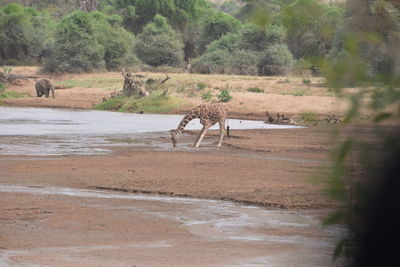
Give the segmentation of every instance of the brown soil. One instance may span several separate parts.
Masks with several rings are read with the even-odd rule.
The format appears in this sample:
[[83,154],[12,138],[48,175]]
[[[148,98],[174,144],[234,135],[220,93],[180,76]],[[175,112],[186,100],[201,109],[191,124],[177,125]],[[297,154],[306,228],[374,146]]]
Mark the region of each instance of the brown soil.
[[[221,199],[261,205],[265,207],[295,210],[307,210],[311,209],[326,210],[337,205],[324,195],[325,176],[320,167],[327,166],[332,145],[329,140],[330,127],[283,130],[261,130],[233,131],[231,140],[226,140],[221,148],[215,147],[215,142],[200,149],[177,149],[173,151],[156,151],[138,147],[115,147],[113,153],[105,155],[52,157],[14,156],[0,156],[0,184],[54,185],[63,187],[109,189],[130,192],[156,193],[214,199]],[[85,208],[63,198],[37,197],[19,193],[1,193],[0,242],[0,251],[27,249],[31,251],[45,247],[91,246],[102,244],[134,243],[141,247],[107,248],[97,252],[95,248],[89,253],[76,253],[73,266],[160,266],[205,266],[230,264],[246,259],[290,251],[295,252],[297,247],[290,245],[277,245],[273,246],[235,241],[211,241],[193,236],[177,224],[150,217],[132,217],[126,213]],[[297,115],[305,111],[311,111],[321,115],[342,114],[346,105],[328,96],[300,96],[233,92],[234,100],[228,105],[235,117],[261,118],[266,111]],[[20,86],[12,86],[7,89],[25,93],[33,97],[4,100],[5,105],[68,108],[90,108],[104,97],[108,96],[110,92],[97,88],[73,88],[57,91],[55,99],[35,98],[34,80],[22,81]],[[56,251],[43,251],[43,253],[21,254],[10,258],[21,263],[36,263],[42,266],[71,266],[71,258],[64,258]],[[307,253],[301,250],[297,262],[287,262],[282,266],[307,265]],[[16,68],[17,73],[27,75],[36,74],[36,68]],[[188,132],[182,136],[183,141],[194,142],[197,132]],[[148,245],[163,241],[167,240],[170,247],[159,247],[149,250]],[[95,73],[84,76],[119,77],[119,73]],[[216,141],[218,132],[212,130],[205,141]],[[54,78],[59,80],[75,78],[81,75],[67,75]],[[199,99],[189,99],[191,105]],[[170,142],[160,137],[158,141]]]

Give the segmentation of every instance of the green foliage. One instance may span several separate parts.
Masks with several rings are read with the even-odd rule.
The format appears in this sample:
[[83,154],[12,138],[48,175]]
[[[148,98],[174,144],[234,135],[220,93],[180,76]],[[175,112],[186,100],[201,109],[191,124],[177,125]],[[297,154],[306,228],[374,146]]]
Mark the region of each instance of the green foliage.
[[201,27],[201,32],[197,41],[199,47],[199,51],[201,55],[206,49],[207,45],[211,43],[212,41],[220,39],[224,35],[230,33],[234,33],[238,31],[241,25],[240,21],[237,20],[231,16],[220,12],[209,12],[212,13],[202,18]]
[[216,73],[225,73],[226,70],[230,61],[231,54],[224,50],[215,50],[211,52],[203,54],[202,56],[196,59],[192,62],[192,70],[193,72],[197,72],[205,74]]
[[203,100],[211,100],[212,96],[212,94],[210,90],[209,91],[203,94],[201,95],[203,96],[201,96]]
[[118,111],[123,105],[125,101],[125,97],[121,96],[117,96],[119,97],[108,98],[106,101],[96,105],[95,106],[94,108],[100,110],[107,110]]
[[111,9],[110,12],[118,12],[123,18],[124,27],[135,33],[140,33],[145,25],[152,21],[155,15],[159,14],[165,17],[176,27],[183,30],[186,24],[190,23],[190,21],[196,18],[199,9],[202,5],[203,0],[115,0],[111,8],[105,5],[103,9]]
[[287,73],[292,67],[294,61],[292,55],[288,49],[285,45],[275,44],[277,45],[272,45],[265,50],[262,55],[258,65],[259,73],[261,75],[281,75]]
[[[368,227],[365,220],[370,218],[371,212],[378,203],[371,202],[379,192],[381,183],[382,173],[389,172],[387,162],[398,160],[398,152],[391,150],[399,147],[398,134],[382,124],[388,120],[398,121],[400,113],[400,68],[398,48],[400,28],[399,15],[399,7],[392,5],[391,1],[372,1],[350,0],[347,5],[347,16],[335,37],[334,46],[326,62],[323,70],[327,79],[327,83],[340,97],[347,98],[350,104],[343,122],[349,124],[358,120],[362,110],[370,115],[367,121],[369,129],[373,129],[375,143],[371,144],[369,140],[363,140],[355,129],[351,133],[347,132],[341,140],[337,140],[338,144],[332,156],[333,162],[331,167],[329,185],[327,189],[329,194],[342,205],[328,220],[329,223],[344,223],[348,229],[347,234],[335,249],[334,256],[345,255],[352,260],[362,247],[362,242],[366,240],[366,235]],[[343,94],[343,88],[348,86],[358,86],[362,88],[355,93]],[[382,246],[378,241],[376,246]],[[373,218],[380,221],[382,218]]]
[[[395,83],[400,84],[400,54],[398,51],[398,45],[400,42],[400,10],[396,8],[386,1],[372,1],[369,3],[358,0],[352,0],[349,4],[349,8],[348,17],[343,22],[339,28],[334,40],[333,47],[328,56],[328,66],[332,69],[327,69],[325,72],[332,87],[353,86],[357,84],[361,81],[376,81],[386,83]],[[351,63],[353,60],[355,65],[352,71],[346,64]],[[335,70],[337,77],[332,74]],[[387,78],[394,79],[388,82]],[[352,75],[346,74],[350,71]]]
[[[209,73],[219,73],[243,75],[255,75],[259,74],[266,75],[272,74],[272,71],[263,71],[264,66],[262,60],[264,56],[264,61],[273,58],[274,61],[270,68],[276,69],[276,74],[281,74],[291,69],[292,63],[290,52],[284,50],[284,30],[280,27],[272,25],[262,28],[251,24],[247,24],[237,33],[226,34],[219,39],[212,42],[207,48],[204,54],[195,60],[192,65],[192,72]],[[280,48],[274,47],[280,44]],[[268,54],[271,57],[267,58]]]
[[231,33],[229,34],[223,35],[221,38],[210,43],[207,47],[207,48],[206,52],[209,53],[213,52],[217,50],[222,50],[226,51],[230,53],[234,53],[235,51],[239,49],[239,41],[241,37],[238,33]]
[[203,82],[198,82],[196,87],[197,87],[198,90],[202,90],[206,88],[207,86],[207,84]]
[[290,50],[296,59],[304,57],[313,57],[324,56],[328,51],[332,44],[337,25],[338,25],[341,20],[344,13],[342,9],[338,7],[325,5],[316,0],[298,0],[285,8],[282,13],[282,20],[284,25],[287,30],[287,43]]
[[304,112],[300,113],[300,120],[305,123],[307,124],[311,124],[317,121],[316,115],[314,113],[310,112]]
[[111,69],[115,69],[124,65],[131,48],[133,37],[120,26],[120,19],[116,16],[107,16],[99,12],[85,13],[80,11],[76,11],[63,18],[61,22],[57,25],[55,37],[54,48],[50,55],[45,61],[44,70],[48,72],[54,72],[58,73],[69,72],[86,72],[104,68]]
[[165,17],[156,14],[153,21],[145,26],[142,33],[138,35],[138,40],[135,47],[135,50],[139,58],[145,63],[152,66],[168,65],[173,66],[180,66],[183,62],[183,42],[177,34],[168,23]]
[[235,51],[234,55],[230,57],[230,59],[226,68],[226,72],[230,74],[243,75],[256,75],[258,74],[258,70],[257,66],[260,59],[260,54],[256,52],[245,50],[237,50],[239,51]]
[[107,99],[106,101],[95,106],[96,109],[103,110],[111,110],[123,112],[135,112],[158,113],[164,113],[169,112],[179,107],[182,103],[182,101],[176,97],[159,95],[160,94],[151,94],[150,96],[141,98],[129,97],[125,97],[121,96],[113,98]]
[[264,89],[261,89],[257,87],[250,87],[252,88],[248,88],[245,90],[249,92],[260,93],[264,93]]
[[43,50],[45,41],[49,38],[52,33],[53,27],[53,22],[46,13],[39,12],[34,9],[25,7],[14,3],[12,3],[4,7],[0,7],[0,61],[10,64],[35,62]]
[[269,46],[275,44],[283,44],[285,37],[285,31],[282,27],[274,25],[268,25],[267,27],[263,28],[253,24],[247,24],[240,32],[240,36],[239,47],[242,49],[252,51],[256,51],[260,52],[265,50]]
[[229,90],[225,89],[224,88],[218,96],[217,94],[217,98],[218,98],[220,102],[229,102],[232,98],[232,97],[229,92]]
[[26,95],[25,94],[12,91],[4,91],[5,88],[4,88],[2,83],[0,81],[0,104],[1,104],[3,99],[10,98],[19,98],[26,97]]

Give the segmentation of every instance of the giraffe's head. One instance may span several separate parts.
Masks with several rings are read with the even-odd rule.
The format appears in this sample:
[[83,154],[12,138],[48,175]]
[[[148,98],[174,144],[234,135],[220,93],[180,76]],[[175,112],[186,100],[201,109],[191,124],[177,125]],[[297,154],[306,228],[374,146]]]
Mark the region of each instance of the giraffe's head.
[[172,144],[173,142],[173,147],[176,147],[176,144],[178,141],[180,133],[176,130],[171,130],[170,132],[171,136]]

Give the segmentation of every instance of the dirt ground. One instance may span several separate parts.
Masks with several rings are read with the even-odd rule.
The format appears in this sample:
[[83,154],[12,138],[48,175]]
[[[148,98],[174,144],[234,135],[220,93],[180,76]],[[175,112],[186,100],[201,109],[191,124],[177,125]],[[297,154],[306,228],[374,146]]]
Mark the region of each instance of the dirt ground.
[[[115,147],[111,154],[84,156],[18,156],[0,155],[0,183],[34,186],[54,186],[83,189],[107,189],[122,192],[147,193],[232,201],[275,209],[294,211],[317,210],[319,218],[338,204],[324,195],[326,176],[323,170],[329,163],[329,154],[333,146],[330,138],[332,131],[331,124],[317,127],[282,130],[256,130],[234,131],[230,140],[225,140],[221,148],[214,147],[218,132],[212,130],[205,140],[213,143],[200,149],[188,148],[179,148],[173,151],[160,151],[137,147]],[[1,193],[0,242],[0,251],[17,263],[35,263],[41,266],[136,266],[246,266],[240,263],[243,259],[261,257],[267,250],[269,256],[284,251],[299,253],[298,261],[288,260],[282,266],[328,266],[321,263],[307,264],[307,256],[311,251],[302,253],[300,247],[288,244],[272,246],[234,241],[209,241],[194,236],[177,224],[146,216],[132,218],[127,214],[110,210],[94,211],[67,200],[53,197],[33,197],[25,193]],[[263,118],[265,110],[299,116],[300,112],[310,111],[322,116],[342,115],[347,105],[330,96],[298,96],[269,93],[259,94],[240,91],[233,91],[234,100],[229,103],[229,109],[236,118]],[[72,88],[56,91],[56,99],[35,98],[34,80],[30,79],[17,86],[11,86],[7,90],[25,93],[31,97],[4,100],[4,105],[62,108],[91,108],[111,93],[101,88]],[[134,243],[141,247],[93,248],[90,253],[78,252],[76,247],[97,246],[110,238],[113,245]],[[22,75],[38,75],[33,67],[21,67],[13,70]],[[56,248],[70,246],[75,254],[71,264],[71,254],[62,256]],[[188,131],[183,135],[182,142],[194,142],[197,132]],[[101,76],[120,77],[119,73],[84,74],[92,77]],[[83,77],[81,74],[54,77],[59,80]],[[187,108],[198,102],[200,98],[188,99]],[[169,143],[168,139],[161,136],[156,140]],[[253,83],[244,79],[241,83]],[[285,234],[274,232],[278,237]],[[42,248],[51,247],[51,251]],[[243,88],[250,86],[241,84]]]
[[[214,96],[219,93],[220,89],[229,89],[233,98],[228,104],[230,117],[246,119],[265,119],[265,110],[272,114],[279,113],[284,113],[296,118],[302,113],[312,113],[321,118],[331,115],[342,116],[348,107],[348,103],[335,97],[333,92],[329,92],[323,85],[323,80],[319,78],[307,77],[312,82],[310,87],[302,83],[303,77],[267,77],[188,74],[168,74],[172,78],[166,83],[173,88],[169,91],[185,100],[185,104],[172,113],[182,114],[193,106],[202,102],[200,94],[196,89],[190,89],[195,92],[189,96],[175,92],[183,84],[189,87],[195,87],[198,82],[206,85],[202,92],[211,91]],[[34,85],[35,79],[31,78],[27,80],[19,80],[20,85],[10,85],[7,90],[26,94],[31,97],[5,99],[4,104],[12,106],[19,106],[90,109],[96,104],[101,103],[102,99],[108,97],[117,88],[110,89],[91,87],[83,87],[77,86],[71,88],[56,90],[56,99],[37,98]],[[28,76],[34,76],[42,78],[52,78],[56,83],[68,80],[84,80],[109,79],[120,80],[120,85],[117,90],[122,90],[123,76],[117,72],[55,75],[51,76],[38,73],[38,67],[14,67],[12,73]],[[139,73],[147,77],[163,78],[165,74],[155,73]],[[261,88],[266,93],[256,93],[245,91],[249,88]]]

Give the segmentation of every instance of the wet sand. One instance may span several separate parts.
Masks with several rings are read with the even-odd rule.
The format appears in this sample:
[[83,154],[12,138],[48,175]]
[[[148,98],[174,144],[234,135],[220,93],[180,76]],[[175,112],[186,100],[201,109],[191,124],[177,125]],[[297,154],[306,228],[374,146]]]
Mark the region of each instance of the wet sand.
[[18,266],[24,264],[39,266],[247,266],[291,266],[295,264],[301,266],[325,266],[330,261],[331,251],[340,229],[332,227],[321,229],[315,212],[270,211],[259,208],[237,205],[230,202],[132,194],[51,187],[8,186],[0,185],[2,199],[8,202],[3,206],[3,215],[7,216],[10,223],[5,223],[2,219],[1,241],[8,246],[1,249],[0,262],[7,266]]
[[[215,147],[219,131],[210,131],[200,149],[190,147],[199,132],[195,131],[185,132],[177,149],[172,149],[164,133],[156,133],[143,138],[140,144],[122,139],[107,147],[112,152],[98,155],[32,156],[0,155],[0,184],[41,187],[56,186],[65,188],[88,189],[116,192],[120,194],[143,193],[150,195],[193,197],[203,199],[231,201],[247,205],[256,205],[265,212],[263,216],[255,215],[255,225],[241,225],[239,238],[229,238],[231,228],[219,228],[218,223],[212,220],[213,214],[241,222],[240,216],[213,211],[207,211],[204,216],[190,205],[136,200],[91,198],[46,194],[40,195],[23,192],[1,192],[0,243],[2,259],[9,266],[31,265],[46,266],[269,266],[330,266],[334,245],[341,232],[337,229],[321,229],[319,219],[336,205],[323,194],[324,176],[319,174],[320,167],[327,164],[331,145],[326,137],[329,129],[313,129],[267,130],[233,130],[231,139],[225,141],[221,148]],[[306,224],[267,224],[274,217],[266,211],[292,213],[308,218]],[[213,222],[200,224],[195,223],[206,220]],[[317,183],[311,177],[319,177]]]

